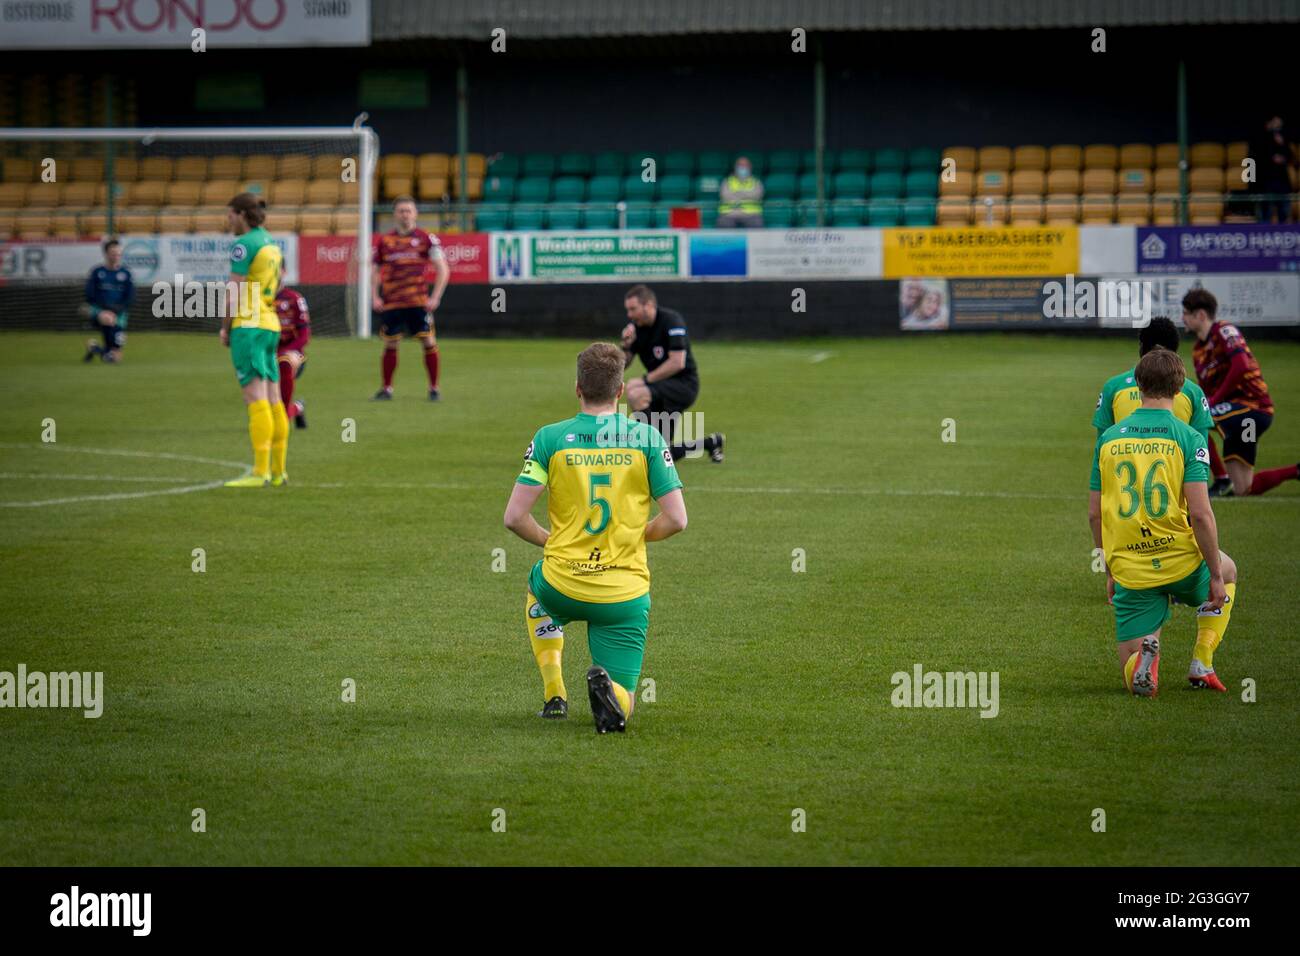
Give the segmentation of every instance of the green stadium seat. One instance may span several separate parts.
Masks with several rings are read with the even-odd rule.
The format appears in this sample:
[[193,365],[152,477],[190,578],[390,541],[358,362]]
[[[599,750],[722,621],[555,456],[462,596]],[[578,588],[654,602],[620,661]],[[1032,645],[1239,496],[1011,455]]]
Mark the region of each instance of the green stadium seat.
[[764,225],[773,228],[795,228],[799,222],[798,208],[794,202],[778,202],[776,203],[765,203],[764,210]]
[[630,203],[626,211],[626,224],[628,229],[646,229],[654,227],[654,206],[649,203]]
[[653,181],[647,182],[642,179],[641,175],[638,173],[625,176],[622,181],[622,187],[625,198],[629,200],[648,203],[654,201],[657,195],[657,183]]
[[849,170],[834,173],[831,194],[837,198],[864,198],[867,193],[867,174],[861,171]]
[[480,231],[504,231],[509,228],[510,218],[510,211],[508,205],[495,203],[485,203],[475,208],[475,228]]
[[872,170],[878,172],[887,171],[900,172],[905,168],[906,156],[903,150],[894,148],[882,148],[874,151]]
[[[813,150],[806,150],[801,153],[801,164],[800,171],[805,172],[811,171],[815,173],[816,167],[816,152]],[[824,156],[824,164],[828,167],[833,165],[833,155],[828,151]]]
[[[813,227],[817,225],[817,204],[815,200],[803,199],[797,205],[797,217],[803,227]],[[827,218],[829,219],[830,202],[827,200],[826,209]]]
[[501,154],[496,160],[487,165],[486,171],[487,177],[496,176],[514,178],[519,176],[521,167],[519,157],[511,154]]
[[[803,199],[815,199],[817,194],[817,177],[815,171],[806,171],[798,177],[798,196]],[[833,177],[828,169],[824,173],[825,185],[828,196],[833,184]]]
[[586,177],[592,175],[593,165],[591,156],[584,153],[563,153],[558,158],[556,166],[556,174],[563,176],[577,176]]
[[798,180],[794,172],[775,172],[769,174],[764,182],[765,198],[772,200],[789,200],[797,197]]
[[831,202],[827,224],[831,226],[843,227],[862,226],[865,208],[861,200],[857,201],[837,199]]
[[722,177],[717,175],[701,175],[696,177],[693,183],[693,193],[692,198],[705,201],[716,201],[721,185]]
[[936,216],[936,201],[928,199],[914,199],[908,198],[903,205],[903,226],[925,226],[934,225]]
[[516,180],[512,177],[491,175],[484,180],[483,189],[483,200],[508,203],[514,199],[516,190]]
[[670,223],[672,206],[659,204],[653,207],[651,213],[652,228],[668,228]]
[[544,176],[549,177],[555,175],[555,157],[548,153],[530,153],[523,156],[521,174],[526,177],[537,177]]
[[940,150],[927,147],[912,148],[908,153],[907,168],[913,171],[930,171],[938,175],[942,156]]
[[691,198],[692,180],[687,174],[662,176],[659,183],[658,197],[661,202],[678,203],[686,202]]
[[545,228],[546,219],[544,209],[537,206],[522,206],[516,205],[511,208],[511,228],[517,230],[541,230]]
[[873,197],[886,198],[900,198],[903,193],[903,178],[900,172],[894,171],[873,172],[870,181],[870,193]]
[[865,172],[871,170],[871,151],[863,149],[847,149],[837,152],[835,159],[834,170],[849,170]]
[[546,222],[546,228],[552,230],[577,230],[582,228],[583,218],[583,212],[577,209],[553,208],[547,211]]
[[553,182],[552,200],[556,202],[567,202],[576,203],[585,202],[587,195],[587,180],[579,176],[559,176]]
[[696,169],[697,174],[701,177],[707,176],[722,177],[729,173],[732,165],[732,159],[729,154],[721,151],[704,151],[698,154]]
[[874,198],[868,201],[866,222],[868,226],[879,227],[897,226],[901,220],[902,210],[902,203],[899,199],[885,198]]
[[768,176],[779,173],[799,173],[801,165],[801,157],[799,152],[794,150],[776,150],[769,155],[766,171]]
[[912,170],[907,173],[904,182],[904,192],[909,198],[920,197],[936,197],[938,190],[938,175],[936,171],[926,168]]
[[645,159],[653,159],[655,163],[655,172],[656,176],[662,175],[663,154],[653,151],[634,151],[625,154],[624,174],[629,175],[635,174],[639,177],[645,168]]
[[704,228],[714,228],[718,214],[716,205],[708,204],[700,207],[701,226]]
[[614,151],[604,151],[596,154],[593,160],[593,176],[621,176],[624,170],[625,158],[623,153]]
[[680,175],[688,178],[694,174],[696,169],[696,158],[694,153],[689,151],[672,151],[665,154],[662,166],[659,171],[661,176]]
[[515,201],[525,203],[544,203],[551,200],[552,182],[550,177],[534,176],[528,176],[517,181]]
[[596,208],[588,207],[584,213],[584,225],[586,229],[616,229],[618,225],[618,211],[613,206]]
[[622,198],[622,185],[621,176],[609,175],[595,175],[588,181],[587,202],[597,203],[601,202],[614,203]]

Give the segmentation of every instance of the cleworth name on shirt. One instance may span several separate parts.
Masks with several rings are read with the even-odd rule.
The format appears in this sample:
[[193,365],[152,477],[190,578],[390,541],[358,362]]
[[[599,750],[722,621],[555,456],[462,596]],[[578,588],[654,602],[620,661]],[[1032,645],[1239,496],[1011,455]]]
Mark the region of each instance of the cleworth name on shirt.
[[83,710],[83,716],[88,719],[98,719],[103,713],[103,672],[54,672],[28,671],[25,664],[19,663],[15,672],[0,670],[0,708],[66,708]]

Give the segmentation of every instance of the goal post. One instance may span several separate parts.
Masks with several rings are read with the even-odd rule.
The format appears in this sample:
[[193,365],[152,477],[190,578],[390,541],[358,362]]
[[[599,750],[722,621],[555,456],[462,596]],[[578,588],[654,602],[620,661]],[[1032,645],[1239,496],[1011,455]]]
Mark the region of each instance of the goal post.
[[[218,269],[226,203],[238,192],[257,192],[268,201],[267,230],[293,250],[286,280],[309,285],[313,323],[323,334],[371,335],[371,243],[379,138],[360,115],[351,127],[0,128],[0,242],[5,250],[0,277],[0,327],[62,328],[67,318],[89,270],[100,261],[98,246],[109,235],[122,241],[125,263],[136,275],[136,300],[130,312],[130,328],[209,330],[210,320],[178,316],[161,323],[150,307],[150,287],[179,275],[210,280]],[[308,251],[323,261],[305,261]]]

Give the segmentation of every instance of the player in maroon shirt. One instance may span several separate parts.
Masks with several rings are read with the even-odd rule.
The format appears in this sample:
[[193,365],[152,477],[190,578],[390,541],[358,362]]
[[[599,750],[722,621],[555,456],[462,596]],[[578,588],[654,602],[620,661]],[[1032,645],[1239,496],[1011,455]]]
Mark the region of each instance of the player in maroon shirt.
[[[373,308],[380,317],[380,330],[384,345],[382,361],[382,388],[373,396],[377,400],[392,399],[392,382],[398,359],[398,346],[404,334],[421,339],[429,382],[429,400],[439,400],[439,355],[433,319],[450,276],[450,269],[436,237],[416,227],[418,209],[413,198],[403,196],[394,201],[393,210],[397,228],[376,238],[374,251]],[[431,264],[435,272],[435,281],[430,294],[427,270]]]
[[295,382],[305,371],[305,349],[311,334],[309,310],[305,298],[297,291],[286,287],[279,291],[275,300],[275,306],[281,325],[281,337],[277,350],[282,400],[287,413],[294,418],[297,427],[304,430],[307,426],[303,402],[293,400]]
[[1194,288],[1183,297],[1183,322],[1197,337],[1192,356],[1198,381],[1204,391],[1218,432],[1223,442],[1223,459],[1219,455],[1212,437],[1209,442],[1211,464],[1216,480],[1210,493],[1217,496],[1261,494],[1288,480],[1300,478],[1300,466],[1295,464],[1256,473],[1254,468],[1259,438],[1272,422],[1274,407],[1258,363],[1240,331],[1235,326],[1216,320],[1217,300],[1207,289]]

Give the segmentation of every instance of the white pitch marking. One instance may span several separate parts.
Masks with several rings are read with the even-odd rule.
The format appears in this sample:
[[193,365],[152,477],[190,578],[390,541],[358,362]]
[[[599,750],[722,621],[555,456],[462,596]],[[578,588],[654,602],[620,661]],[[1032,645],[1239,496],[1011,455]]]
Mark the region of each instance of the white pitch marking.
[[834,353],[829,351],[822,351],[814,354],[808,359],[810,363],[814,364],[822,362],[828,359],[834,355]]
[[0,479],[37,479],[45,481],[64,481],[97,482],[101,481],[147,483],[178,484],[193,481],[193,478],[128,476],[45,473],[32,473],[0,472]]

